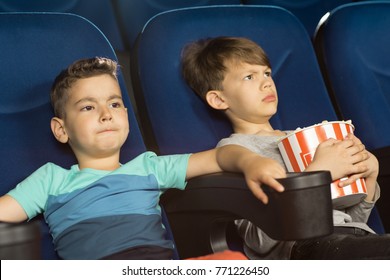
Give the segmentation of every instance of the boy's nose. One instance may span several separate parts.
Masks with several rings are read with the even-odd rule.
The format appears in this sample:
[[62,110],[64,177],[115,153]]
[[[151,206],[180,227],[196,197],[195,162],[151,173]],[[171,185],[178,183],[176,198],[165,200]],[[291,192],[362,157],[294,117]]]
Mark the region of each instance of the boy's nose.
[[265,81],[262,85],[261,87],[264,89],[267,89],[271,87],[272,86],[271,82],[267,81]]
[[101,115],[101,121],[105,122],[106,121],[110,121],[112,120],[112,116],[109,111],[110,110],[104,110]]

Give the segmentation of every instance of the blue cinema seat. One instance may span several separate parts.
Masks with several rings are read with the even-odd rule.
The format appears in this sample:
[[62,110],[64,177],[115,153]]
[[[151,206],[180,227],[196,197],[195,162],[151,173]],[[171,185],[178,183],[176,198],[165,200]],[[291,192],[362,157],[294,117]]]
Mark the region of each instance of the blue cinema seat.
[[[67,167],[75,163],[75,159],[68,146],[58,143],[53,136],[50,129],[50,120],[53,114],[51,107],[49,94],[52,83],[57,74],[71,63],[77,59],[97,56],[102,56],[117,59],[110,44],[99,29],[84,18],[75,15],[52,13],[0,13],[0,60],[2,64],[0,75],[2,79],[2,90],[0,94],[0,126],[1,130],[0,141],[1,152],[0,169],[0,195],[4,194],[39,167],[49,161]],[[124,86],[123,78],[120,74],[119,79],[125,103],[128,108],[129,118],[131,129],[131,135],[122,150],[122,160],[126,161],[146,150]],[[52,247],[51,238],[46,224],[42,222],[42,259],[51,259],[57,257]]]
[[86,18],[92,22],[105,34],[116,51],[125,51],[124,46],[113,5],[111,0],[34,0],[0,0],[0,12],[51,12],[70,13],[77,14]]
[[116,9],[118,18],[124,37],[124,42],[127,46],[128,50],[132,48],[138,34],[146,22],[152,17],[157,14],[168,10],[187,7],[212,5],[235,4],[240,4],[240,0],[168,0],[112,0]]
[[148,148],[157,150],[163,154],[204,150],[214,147],[221,138],[229,135],[232,130],[230,124],[225,118],[207,107],[190,89],[182,78],[180,70],[180,57],[182,49],[187,43],[202,38],[220,36],[238,36],[247,37],[262,45],[270,59],[275,80],[280,98],[278,112],[271,120],[276,129],[293,129],[314,124],[326,120],[337,120],[337,116],[333,108],[324,83],[309,36],[303,26],[293,14],[282,8],[269,6],[231,5],[187,8],[168,11],[153,17],[144,27],[136,43],[131,61],[134,92],[140,112],[140,118],[145,135],[145,140]]
[[[274,79],[277,85],[280,99],[278,113],[270,120],[275,128],[284,130],[311,125],[326,120],[334,120],[338,119],[323,81],[311,40],[305,29],[295,16],[283,8],[267,6],[217,6],[186,8],[168,11],[155,16],[145,25],[136,42],[131,61],[134,92],[145,141],[148,148],[163,154],[194,152],[213,148],[220,139],[229,135],[232,131],[230,123],[215,111],[210,109],[191,91],[182,78],[180,70],[180,57],[182,49],[187,43],[202,38],[220,36],[241,36],[250,38],[261,45],[270,57]],[[170,223],[174,231],[184,219],[175,216],[177,200],[167,197],[164,205],[171,220],[177,218],[177,222]],[[189,230],[182,229],[187,235]]]
[[315,45],[327,84],[329,92],[344,119],[352,119],[356,129],[355,133],[361,139],[368,149],[376,155],[380,164],[380,171],[378,180],[381,186],[381,198],[377,204],[377,208],[381,215],[386,232],[390,232],[390,191],[388,187],[390,180],[390,84],[390,38],[389,34],[390,26],[390,1],[369,1],[344,5],[331,11],[326,21],[319,25],[315,38]]
[[279,6],[288,10],[292,12],[303,24],[311,37],[314,35],[316,27],[321,18],[329,11],[338,6],[344,4],[353,2],[353,0],[297,0],[242,0],[243,4],[256,5],[272,5]]

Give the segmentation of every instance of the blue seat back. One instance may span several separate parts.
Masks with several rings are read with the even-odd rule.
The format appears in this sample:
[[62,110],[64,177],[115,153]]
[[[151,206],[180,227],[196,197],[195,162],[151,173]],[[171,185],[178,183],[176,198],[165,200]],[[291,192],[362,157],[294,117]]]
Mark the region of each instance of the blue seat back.
[[197,6],[217,5],[228,4],[240,4],[240,0],[164,0],[113,0],[117,10],[118,18],[121,24],[122,29],[125,36],[124,41],[128,49],[131,49],[135,41],[138,34],[142,29],[143,25],[152,17],[158,13],[174,9]]
[[124,51],[124,44],[122,40],[121,35],[113,5],[111,0],[47,0],[0,0],[0,12],[49,12],[72,13],[80,15],[92,21],[107,37],[115,50]]
[[[390,218],[386,215],[390,210],[390,192],[387,187],[390,182],[390,126],[390,55],[389,51],[390,47],[390,1],[369,1],[344,5],[331,11],[326,21],[319,26],[314,42],[327,84],[329,92],[334,100],[334,104],[338,107],[344,119],[351,119],[356,128],[355,133],[362,141],[368,150],[372,150],[379,160],[380,167],[378,181],[381,186],[381,198],[377,203],[377,209],[382,217],[383,227],[380,219],[370,219],[370,225],[378,232],[390,232]],[[371,216],[378,215],[376,209]]]
[[316,27],[321,18],[329,11],[340,5],[353,2],[353,0],[245,0],[241,1],[245,4],[256,5],[273,5],[282,7],[290,11],[303,23],[307,30],[310,36],[314,35]]
[[326,22],[322,24],[315,40],[316,49],[324,66],[325,74],[329,83],[329,91],[333,96],[342,113],[344,118],[353,120],[356,127],[356,133],[365,144],[368,149],[374,149],[389,146],[390,142],[390,59],[390,38],[389,34],[390,26],[390,1],[371,1],[370,2],[349,4],[337,8],[331,12]]
[[[50,120],[53,115],[49,94],[52,83],[60,71],[76,60],[96,56],[108,57],[112,59],[116,59],[115,53],[104,35],[95,26],[85,19],[79,16],[69,14],[49,13],[0,13],[0,60],[2,64],[0,75],[2,79],[2,89],[0,95],[0,127],[1,131],[0,140],[1,153],[0,170],[0,195],[4,194],[46,162],[53,162],[66,168],[77,162],[68,145],[59,144],[55,139],[50,130]],[[122,150],[121,161],[127,161],[145,150],[145,146],[140,133],[124,83],[122,75],[119,73],[119,80],[125,104],[128,110],[131,133]],[[43,258],[53,258],[48,249],[43,248]],[[43,243],[50,245],[48,233]]]
[[149,148],[158,148],[161,153],[166,154],[198,151],[213,148],[220,139],[229,135],[232,131],[231,126],[225,117],[210,109],[191,90],[185,83],[181,75],[180,56],[183,47],[190,42],[202,38],[220,36],[237,36],[248,37],[262,46],[269,56],[279,96],[279,104],[278,113],[270,120],[276,129],[294,129],[300,126],[306,126],[326,120],[333,120],[337,119],[322,78],[310,38],[302,24],[289,12],[282,8],[266,6],[248,6],[230,5],[228,6],[215,6],[178,9],[158,14],[145,25],[133,51],[132,64],[132,71],[134,91],[139,108],[140,117],[146,136],[145,140]]

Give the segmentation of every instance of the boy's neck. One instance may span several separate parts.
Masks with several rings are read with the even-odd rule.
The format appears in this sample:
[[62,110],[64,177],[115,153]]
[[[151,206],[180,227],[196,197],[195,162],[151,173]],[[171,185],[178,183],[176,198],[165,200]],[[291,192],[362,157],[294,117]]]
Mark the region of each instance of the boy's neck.
[[78,161],[78,165],[80,170],[87,168],[99,170],[111,171],[116,169],[120,167],[119,157],[114,157],[112,158],[102,158],[96,159],[80,160]]
[[254,123],[243,122],[241,123],[234,123],[233,125],[233,129],[235,133],[242,134],[251,134],[256,135],[254,134],[263,135],[273,135],[274,133],[278,133],[278,131],[275,131],[269,122],[261,123],[260,124]]

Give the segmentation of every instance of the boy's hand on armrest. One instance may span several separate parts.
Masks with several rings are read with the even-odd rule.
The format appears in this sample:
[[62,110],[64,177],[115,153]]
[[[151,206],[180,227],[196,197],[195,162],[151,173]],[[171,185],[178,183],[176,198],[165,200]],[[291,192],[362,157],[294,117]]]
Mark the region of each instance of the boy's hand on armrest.
[[25,221],[28,218],[24,210],[18,202],[12,197],[8,195],[3,195],[5,196],[0,197],[0,222],[11,222],[13,223]]
[[219,164],[224,171],[243,172],[249,188],[255,196],[264,203],[268,204],[268,198],[262,189],[260,185],[265,184],[279,192],[283,191],[284,187],[275,179],[286,177],[286,173],[283,167],[276,161],[272,159],[263,157],[241,146],[235,145],[227,145],[220,148],[217,158]]
[[284,191],[284,187],[275,179],[282,178],[286,177],[286,173],[283,167],[276,161],[270,158],[262,157],[258,155],[254,155],[250,160],[249,158],[245,160],[245,164],[242,171],[244,174],[249,188],[255,196],[265,204],[269,203],[268,202],[268,196],[266,195],[261,187],[262,184],[265,184],[279,192]]
[[264,203],[268,203],[268,198],[262,189],[260,185],[265,184],[279,192],[283,191],[284,187],[275,179],[286,177],[286,173],[283,167],[276,161],[272,159],[263,157],[253,152],[242,146],[236,145],[227,145],[211,150],[192,154],[189,160],[186,177],[187,180],[197,176],[223,171],[234,172],[240,172],[244,174],[248,187],[256,197]]

